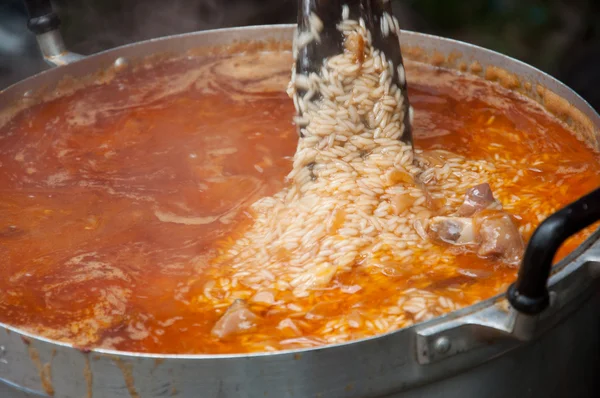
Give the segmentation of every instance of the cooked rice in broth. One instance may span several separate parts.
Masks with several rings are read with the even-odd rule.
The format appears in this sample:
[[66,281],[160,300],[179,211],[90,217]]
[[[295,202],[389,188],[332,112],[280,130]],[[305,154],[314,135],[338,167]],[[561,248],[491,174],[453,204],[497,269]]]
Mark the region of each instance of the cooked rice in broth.
[[[295,311],[277,327],[299,330],[292,318],[305,316],[308,309],[298,304],[296,299],[309,297],[315,291],[330,288],[334,277],[358,267],[366,272],[392,264],[397,267],[426,262],[435,252],[439,263],[450,262],[454,254],[434,251],[436,238],[447,241],[451,238],[438,231],[455,228],[458,238],[452,242],[465,250],[491,245],[497,260],[516,266],[523,251],[522,237],[507,213],[498,214],[499,203],[494,200],[479,209],[491,208],[492,215],[477,225],[480,229],[493,218],[502,220],[492,233],[509,233],[511,242],[486,242],[472,231],[474,219],[459,216],[469,187],[486,187],[495,169],[495,164],[484,160],[471,160],[444,150],[424,153],[401,141],[404,126],[401,89],[393,82],[394,73],[405,74],[402,65],[396,70],[383,53],[373,47],[370,33],[365,29],[364,22],[345,19],[338,27],[345,37],[345,51],[326,60],[319,74],[301,75],[293,71],[288,93],[293,98],[298,115],[295,119],[301,131],[291,173],[287,177],[289,185],[276,195],[261,199],[251,206],[255,216],[251,227],[231,245],[225,245],[211,270],[211,280],[220,280],[230,274],[227,286],[233,288],[242,283],[247,289],[234,289],[228,294],[216,297],[211,293],[214,282],[207,283],[206,292],[200,300],[217,307],[225,306],[236,300],[234,309],[227,312],[222,319],[241,317],[244,311],[250,320],[243,322],[220,322],[213,330],[214,336],[223,337],[250,329],[259,321],[249,309],[243,307],[243,300],[260,304],[284,306]],[[373,321],[370,333],[386,332],[431,318],[456,308],[452,299],[420,289],[408,289],[398,294],[396,303]],[[298,340],[294,345],[343,342],[349,339],[348,329],[357,328],[364,322],[358,310],[353,319],[339,323],[348,314],[341,314],[321,331],[319,340]],[[351,294],[363,286],[337,286]]]
[[[293,72],[286,96],[292,57],[288,51],[250,43],[211,54],[194,54],[124,69],[108,80],[29,107],[0,126],[0,265],[0,322],[81,347],[157,353],[212,354],[267,351],[311,347],[353,340],[393,331],[484,300],[504,291],[515,277],[526,242],[543,218],[600,185],[600,157],[535,102],[481,78],[411,61],[397,71],[374,46],[360,21],[345,19],[338,27],[346,38],[344,51],[326,60],[319,73],[306,76]],[[403,143],[403,95],[394,82],[408,78],[415,147]],[[297,37],[296,47],[319,39],[320,21],[313,14],[310,29]],[[562,258],[590,235],[591,228],[566,242],[556,258]],[[397,22],[388,15],[382,29],[389,35],[398,35]]]

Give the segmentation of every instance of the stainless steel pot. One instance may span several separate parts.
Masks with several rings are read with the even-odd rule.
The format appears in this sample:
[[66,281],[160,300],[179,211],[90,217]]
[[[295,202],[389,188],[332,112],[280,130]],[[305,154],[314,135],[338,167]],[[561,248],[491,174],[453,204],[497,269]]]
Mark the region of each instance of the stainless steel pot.
[[[530,243],[518,280],[507,297],[499,296],[447,315],[388,334],[355,342],[313,349],[244,355],[153,355],[100,350],[85,352],[72,346],[28,334],[8,325],[0,324],[0,382],[0,397],[42,396],[110,398],[125,397],[273,397],[277,398],[306,397],[339,398],[346,397],[463,397],[485,398],[526,397],[591,397],[600,394],[600,297],[600,230],[574,253],[555,267],[548,281],[553,254],[568,236],[600,218],[600,189],[551,217],[536,231]],[[65,76],[77,78],[132,60],[160,53],[180,54],[201,46],[228,44],[237,41],[270,40],[289,41],[295,26],[269,26],[215,30],[151,40],[122,47],[84,58],[67,52],[51,18],[31,22],[47,60],[60,67],[46,71],[12,86],[0,93],[0,111],[23,100],[41,87],[51,87]],[[475,63],[484,70],[488,66],[500,67],[529,82],[531,91],[539,85],[568,101],[579,116],[575,121],[588,129],[582,132],[593,146],[600,142],[600,118],[589,105],[571,90],[551,77],[525,64],[500,54],[464,43],[412,32],[403,32],[402,40],[404,47],[417,47],[423,51]]]

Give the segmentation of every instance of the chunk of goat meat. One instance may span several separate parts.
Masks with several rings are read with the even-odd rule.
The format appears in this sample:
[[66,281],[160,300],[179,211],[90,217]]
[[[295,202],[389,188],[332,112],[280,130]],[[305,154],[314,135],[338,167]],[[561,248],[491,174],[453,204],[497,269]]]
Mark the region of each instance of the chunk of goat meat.
[[231,335],[250,330],[256,325],[258,318],[247,306],[243,300],[239,299],[233,303],[216,323],[211,331],[212,335],[221,339]]
[[493,256],[498,257],[510,264],[518,265],[524,253],[525,245],[521,235],[511,216],[505,212],[499,211],[486,211],[475,216],[474,220],[477,233],[481,242],[477,252],[481,256]]
[[434,199],[426,185],[419,177],[415,182],[418,188],[419,187],[420,188],[425,198],[425,205],[428,209],[432,210],[436,210],[439,208],[438,201]]
[[458,215],[462,217],[469,217],[473,215],[477,212],[494,206],[493,205],[499,204],[494,197],[490,185],[487,183],[483,183],[472,187],[467,192],[463,203],[458,210]]
[[434,217],[430,219],[428,228],[429,234],[432,238],[457,246],[474,245],[478,254],[483,257],[496,257],[509,264],[515,265],[519,263],[522,258],[525,246],[521,235],[511,216],[505,212],[496,210],[483,210],[472,218],[460,217]]
[[433,237],[450,244],[457,245],[462,245],[475,244],[476,242],[474,231],[473,222],[472,218],[458,217],[446,217],[438,216],[430,219],[429,226],[430,233]]

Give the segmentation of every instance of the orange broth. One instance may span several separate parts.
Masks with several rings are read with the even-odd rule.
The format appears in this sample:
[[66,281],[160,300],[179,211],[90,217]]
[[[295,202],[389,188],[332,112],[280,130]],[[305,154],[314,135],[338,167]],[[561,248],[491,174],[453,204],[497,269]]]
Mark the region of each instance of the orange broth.
[[[83,347],[100,347],[151,353],[224,353],[253,351],[244,333],[220,342],[209,332],[224,310],[199,307],[195,301],[206,281],[203,272],[218,246],[250,221],[245,211],[225,222],[207,222],[237,207],[247,208],[254,200],[281,190],[298,140],[292,123],[293,105],[284,92],[292,56],[285,52],[188,58],[163,62],[152,67],[121,71],[113,80],[23,110],[0,129],[0,322]],[[542,218],[600,185],[600,157],[579,141],[561,124],[535,103],[490,82],[411,62],[407,68],[411,104],[416,109],[414,132],[418,149],[447,149],[473,159],[513,159],[516,167],[502,172],[510,179],[499,199],[516,218],[526,241]],[[472,254],[456,253],[453,276],[435,274],[424,265],[393,277],[357,270],[336,277],[335,283],[362,285],[363,289],[351,296],[336,289],[317,292],[310,298],[324,318],[298,322],[303,334],[310,337],[326,323],[328,314],[347,312],[359,299],[374,310],[396,291],[413,286],[445,292],[462,307],[502,292],[514,279],[518,270]],[[276,341],[294,336],[275,327],[287,315],[255,307],[263,320],[251,334]],[[589,231],[570,240],[557,256],[562,259],[589,235]],[[512,195],[541,201],[534,211],[522,204],[511,206]]]

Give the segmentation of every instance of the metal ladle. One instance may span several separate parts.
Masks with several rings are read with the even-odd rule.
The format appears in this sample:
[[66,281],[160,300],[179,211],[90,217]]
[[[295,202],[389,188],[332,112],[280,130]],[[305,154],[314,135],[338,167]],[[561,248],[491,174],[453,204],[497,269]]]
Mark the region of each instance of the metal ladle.
[[307,75],[313,72],[318,73],[325,60],[329,57],[344,52],[344,36],[336,27],[343,19],[344,9],[350,19],[357,20],[364,20],[366,28],[371,34],[373,46],[385,54],[387,60],[391,60],[394,66],[393,82],[400,88],[403,96],[404,130],[400,140],[413,146],[412,128],[411,128],[413,112],[408,100],[406,78],[398,35],[399,31],[398,21],[393,17],[391,2],[387,0],[300,0],[298,15],[298,37],[304,32],[309,32],[311,28],[311,15],[316,15],[322,23],[322,28],[319,41],[314,40],[299,49],[296,55],[296,73]]

